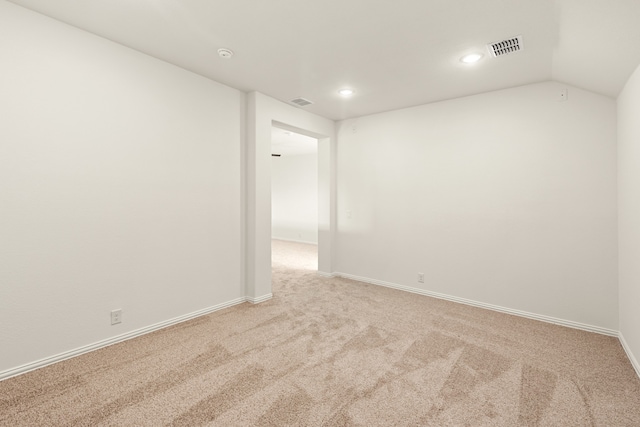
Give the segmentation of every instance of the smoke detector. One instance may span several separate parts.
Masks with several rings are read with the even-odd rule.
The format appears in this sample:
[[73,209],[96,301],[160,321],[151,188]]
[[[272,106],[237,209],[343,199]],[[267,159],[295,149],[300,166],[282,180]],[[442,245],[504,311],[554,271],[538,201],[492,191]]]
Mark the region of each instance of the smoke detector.
[[300,97],[298,98],[297,98],[290,100],[290,104],[291,103],[297,106],[302,107],[313,104],[313,102],[307,99]]
[[494,57],[504,56],[509,54],[516,53],[524,49],[522,37],[523,36],[519,35],[518,36],[508,39],[491,43],[487,45],[488,50],[491,56]]
[[220,57],[225,59],[229,59],[235,54],[229,49],[225,48],[221,48],[217,51]]

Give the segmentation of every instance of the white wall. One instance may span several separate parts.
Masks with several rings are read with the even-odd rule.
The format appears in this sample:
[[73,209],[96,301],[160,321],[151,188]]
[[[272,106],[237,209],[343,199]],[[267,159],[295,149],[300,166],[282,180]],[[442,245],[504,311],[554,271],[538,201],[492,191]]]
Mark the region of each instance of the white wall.
[[[335,159],[333,123],[255,92],[248,97],[247,153],[240,153],[244,132],[245,97],[243,93],[0,0],[0,325],[0,374],[34,361],[243,297],[242,243],[247,243],[247,295],[256,297],[270,292],[268,249],[270,234],[270,128],[275,120],[323,138],[319,145],[319,209],[320,271],[338,271],[612,329],[618,329],[617,291],[615,102],[571,87],[569,102],[555,102],[559,84],[545,83],[350,120],[340,124],[338,260],[333,258]],[[639,78],[637,70],[618,101],[620,142],[620,328],[635,354],[640,353],[638,269],[633,262],[640,252],[637,195],[638,141]],[[109,311],[124,308],[124,324],[109,326]],[[242,177],[246,173],[246,231],[243,235]],[[426,284],[416,284],[416,272],[426,272]]]
[[640,298],[640,119],[640,66],[630,78],[617,100],[618,122],[618,171],[619,193],[619,276],[620,298],[620,331],[628,349],[633,355],[635,366],[640,374]]
[[[616,108],[614,100],[569,86],[569,101],[556,101],[562,85],[548,82],[343,121],[338,124],[337,179],[338,185],[337,216],[338,226],[336,271],[357,277],[381,281],[592,326],[612,332],[618,329],[616,206]],[[417,283],[417,272],[425,272],[425,284]]]
[[[244,297],[241,275],[241,131],[245,94],[181,69],[0,0],[0,296],[0,372],[192,312]],[[123,308],[123,324],[110,326],[110,310]]]
[[317,244],[318,230],[318,160],[316,154],[306,154],[304,155],[284,155],[280,157],[272,157],[272,167],[271,171],[272,183],[272,238]]

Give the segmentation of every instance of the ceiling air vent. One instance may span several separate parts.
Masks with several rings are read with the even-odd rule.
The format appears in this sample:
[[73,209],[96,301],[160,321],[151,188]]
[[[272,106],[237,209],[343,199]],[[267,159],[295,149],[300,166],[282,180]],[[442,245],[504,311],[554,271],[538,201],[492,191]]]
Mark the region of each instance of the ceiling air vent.
[[521,35],[504,40],[488,44],[487,46],[490,53],[492,57],[497,57],[506,55],[518,52],[523,50],[523,43],[522,36]]
[[299,97],[301,98],[296,98],[291,100],[290,103],[291,103],[300,107],[302,107],[313,104],[313,102],[307,99],[303,98]]

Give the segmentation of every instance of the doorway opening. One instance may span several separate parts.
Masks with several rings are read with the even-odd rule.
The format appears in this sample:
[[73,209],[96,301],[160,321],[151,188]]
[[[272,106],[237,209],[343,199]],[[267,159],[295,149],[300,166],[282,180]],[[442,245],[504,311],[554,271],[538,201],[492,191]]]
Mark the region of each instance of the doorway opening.
[[271,140],[271,204],[272,268],[285,268],[299,270],[318,271],[318,139],[272,125]]

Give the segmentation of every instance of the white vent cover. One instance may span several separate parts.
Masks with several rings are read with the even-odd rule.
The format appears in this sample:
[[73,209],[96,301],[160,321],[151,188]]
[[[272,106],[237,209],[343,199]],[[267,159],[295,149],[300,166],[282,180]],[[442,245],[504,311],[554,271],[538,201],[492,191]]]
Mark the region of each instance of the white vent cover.
[[299,98],[292,99],[290,102],[295,105],[302,107],[313,104],[313,102],[307,99],[299,97]]
[[520,35],[515,37],[508,39],[488,44],[487,47],[491,56],[496,57],[502,56],[518,52],[524,49],[523,43],[522,36]]

